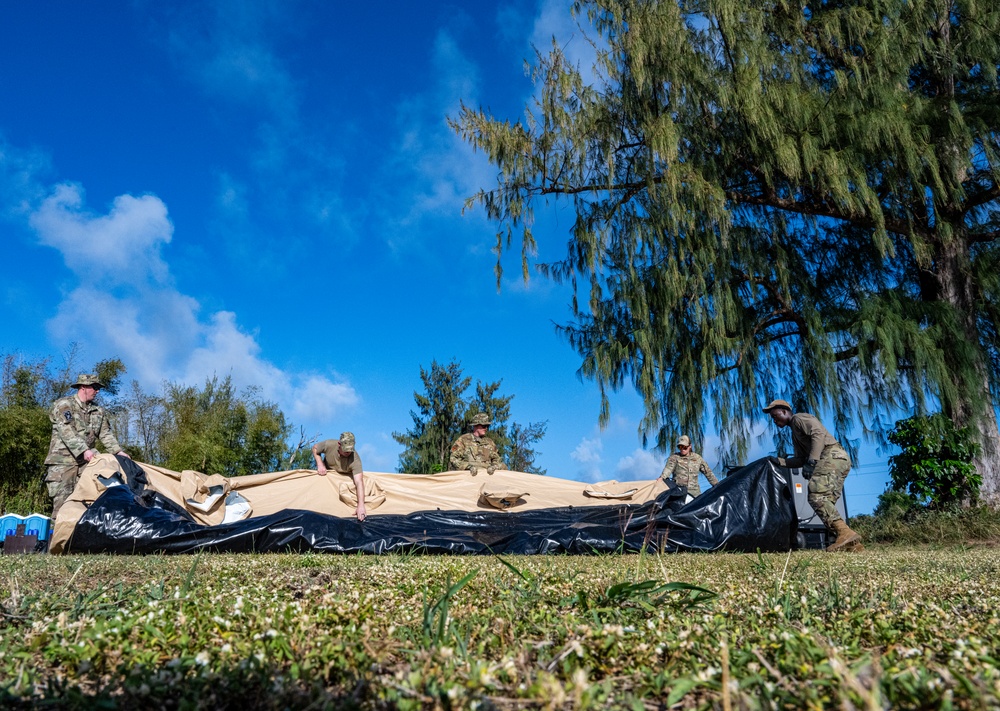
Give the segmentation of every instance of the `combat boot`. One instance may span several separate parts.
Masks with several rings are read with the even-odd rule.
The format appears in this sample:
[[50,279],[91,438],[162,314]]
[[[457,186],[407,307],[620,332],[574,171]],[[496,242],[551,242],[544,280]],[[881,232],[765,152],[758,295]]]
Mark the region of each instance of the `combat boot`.
[[860,545],[861,539],[860,535],[849,528],[845,521],[839,520],[833,523],[832,527],[837,536],[836,540],[829,546],[825,549],[830,552],[845,550],[853,550],[856,544]]

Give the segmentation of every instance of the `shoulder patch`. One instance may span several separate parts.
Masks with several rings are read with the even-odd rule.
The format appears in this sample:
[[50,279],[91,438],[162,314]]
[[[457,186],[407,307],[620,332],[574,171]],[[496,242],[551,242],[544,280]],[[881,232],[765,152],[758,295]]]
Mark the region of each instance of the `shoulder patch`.
[[66,424],[70,424],[73,420],[73,416],[71,410],[67,409],[62,412],[62,416]]

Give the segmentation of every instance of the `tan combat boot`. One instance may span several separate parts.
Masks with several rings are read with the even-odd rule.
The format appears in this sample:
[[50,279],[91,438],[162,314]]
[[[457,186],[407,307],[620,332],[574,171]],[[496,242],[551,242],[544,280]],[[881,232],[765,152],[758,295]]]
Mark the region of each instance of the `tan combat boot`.
[[847,526],[846,522],[841,519],[833,523],[832,527],[837,536],[836,540],[832,544],[825,549],[829,552],[854,550],[855,546],[860,544],[861,540],[860,535],[855,532]]

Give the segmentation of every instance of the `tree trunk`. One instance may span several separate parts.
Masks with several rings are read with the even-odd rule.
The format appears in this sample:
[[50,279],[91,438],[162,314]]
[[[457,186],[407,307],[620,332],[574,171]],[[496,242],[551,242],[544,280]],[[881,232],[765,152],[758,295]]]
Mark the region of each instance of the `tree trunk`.
[[[972,425],[976,432],[980,452],[973,462],[982,478],[980,493],[981,500],[991,506],[1000,508],[1000,430],[990,386],[989,366],[985,354],[981,354],[975,366],[982,384],[985,402],[978,411],[968,399],[958,402],[949,414],[958,426]],[[936,264],[938,298],[950,304],[960,319],[964,333],[970,343],[979,343],[975,314],[975,283],[968,268],[969,248],[967,240],[957,232],[941,249]],[[967,364],[957,363],[953,365],[958,372],[966,368]]]
[[981,501],[995,508],[1000,508],[1000,433],[994,407],[992,401],[983,416],[977,421],[980,444],[982,448],[980,455],[975,459],[974,463],[982,477],[982,485],[980,491]]

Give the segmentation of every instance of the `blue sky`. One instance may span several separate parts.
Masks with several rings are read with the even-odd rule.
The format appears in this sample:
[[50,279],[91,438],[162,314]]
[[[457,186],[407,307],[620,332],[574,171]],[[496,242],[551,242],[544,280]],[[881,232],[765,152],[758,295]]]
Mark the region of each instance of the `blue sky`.
[[[156,392],[164,380],[202,385],[214,373],[261,389],[295,424],[324,437],[353,429],[368,470],[394,471],[400,450],[390,433],[408,428],[421,366],[458,360],[474,380],[503,380],[502,393],[515,395],[511,417],[521,423],[549,421],[539,460],[551,475],[590,481],[653,478],[666,456],[642,449],[637,429],[642,405],[631,390],[613,396],[611,424],[598,429],[598,387],[577,377],[579,358],[553,329],[569,317],[567,290],[537,276],[523,284],[516,253],[505,258],[506,277],[498,294],[494,274],[494,228],[479,211],[462,212],[463,199],[494,181],[495,171],[446,127],[463,100],[517,121],[534,92],[523,65],[555,37],[574,57],[585,58],[588,46],[561,0],[514,0],[503,3],[248,1],[89,3],[54,0],[43,3],[5,3],[0,24],[0,235],[7,260],[0,298],[4,322],[0,353],[58,357],[75,341],[84,364],[118,356],[145,389]],[[870,512],[886,480],[885,457],[866,446],[847,486],[850,512]],[[570,217],[551,212],[536,231],[542,260],[562,255]],[[718,438],[711,433],[698,448],[714,467]],[[752,455],[771,450],[767,436]]]

